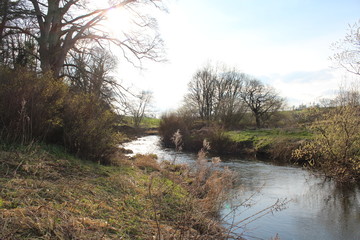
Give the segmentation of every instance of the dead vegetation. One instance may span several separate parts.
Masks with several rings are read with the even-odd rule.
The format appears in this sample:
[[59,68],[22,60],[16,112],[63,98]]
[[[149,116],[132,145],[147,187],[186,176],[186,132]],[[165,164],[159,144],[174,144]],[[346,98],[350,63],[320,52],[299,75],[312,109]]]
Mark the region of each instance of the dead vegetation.
[[120,158],[120,155],[116,156],[118,166],[105,166],[89,162],[85,162],[68,155],[57,147],[42,146],[35,144],[27,147],[2,147],[0,157],[0,239],[8,240],[17,239],[225,239],[224,231],[213,217],[219,202],[217,197],[221,195],[219,189],[224,180],[217,171],[210,173],[208,167],[203,168],[202,178],[194,178],[194,172],[190,171],[188,167],[169,163],[160,164],[152,155],[139,155],[132,159]]

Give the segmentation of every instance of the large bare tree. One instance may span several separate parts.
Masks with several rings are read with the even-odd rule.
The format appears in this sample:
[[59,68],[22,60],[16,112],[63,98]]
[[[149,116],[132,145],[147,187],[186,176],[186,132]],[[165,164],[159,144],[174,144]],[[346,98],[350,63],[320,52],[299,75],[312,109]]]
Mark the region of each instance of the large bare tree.
[[21,9],[23,2],[24,1],[19,0],[15,1],[7,0],[1,0],[0,3],[0,43],[2,42],[3,38],[10,34],[11,34],[11,32],[7,30],[7,26],[10,26],[15,23],[13,22],[17,19],[21,18],[22,14],[22,9]]
[[225,125],[225,127],[230,127],[234,125],[240,121],[243,116],[245,112],[245,106],[242,101],[240,96],[242,91],[244,82],[246,78],[246,75],[240,72],[235,69],[229,69],[225,67],[218,77],[216,83],[216,98],[215,115],[217,119]]
[[[111,43],[120,47],[125,58],[135,64],[134,60],[140,60],[146,58],[159,61],[162,57],[162,41],[157,32],[156,25],[156,20],[147,14],[151,11],[145,9],[150,7],[161,8],[163,7],[161,0],[111,0],[108,5],[106,1],[102,1],[104,8],[93,7],[90,1],[82,0],[22,0],[21,9],[22,7],[21,17],[9,24],[7,20],[3,25],[2,31],[7,30],[14,34],[19,34],[29,36],[37,41],[38,51],[37,57],[40,61],[42,71],[52,71],[55,77],[60,77],[67,57],[70,51],[82,51],[77,47],[80,42],[103,45],[107,43]],[[102,25],[106,19],[109,11],[117,8],[122,8],[131,13],[130,15],[134,16],[133,23],[138,27],[138,31],[130,31],[122,34],[122,39],[113,36],[108,31],[104,31],[104,25]]]
[[215,70],[209,65],[197,71],[188,85],[189,93],[186,97],[189,102],[194,105],[195,109],[197,109],[199,115],[201,119],[209,121],[212,120],[214,113],[215,99],[215,95],[217,72],[216,74]]
[[241,94],[242,99],[247,105],[253,114],[255,118],[257,127],[260,128],[265,121],[269,119],[272,115],[282,107],[284,103],[284,99],[280,97],[272,87],[264,85],[263,83],[258,80],[254,79],[248,79],[245,84],[245,86]]

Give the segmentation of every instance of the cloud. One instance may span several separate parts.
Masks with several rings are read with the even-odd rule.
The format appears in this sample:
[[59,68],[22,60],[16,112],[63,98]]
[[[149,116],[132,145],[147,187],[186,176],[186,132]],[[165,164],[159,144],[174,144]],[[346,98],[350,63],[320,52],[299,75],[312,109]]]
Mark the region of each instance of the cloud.
[[337,72],[331,69],[324,69],[316,71],[306,71],[294,72],[287,74],[282,75],[276,74],[258,77],[268,84],[272,86],[279,91],[280,95],[286,98],[289,106],[310,103],[319,101],[319,99],[333,97],[339,87],[341,79],[337,73]]
[[331,69],[321,69],[323,70],[313,71],[299,71],[288,74],[282,76],[282,81],[289,83],[308,83],[310,84],[314,82],[320,82],[318,81],[324,82],[328,81],[334,78],[334,77],[333,73]]

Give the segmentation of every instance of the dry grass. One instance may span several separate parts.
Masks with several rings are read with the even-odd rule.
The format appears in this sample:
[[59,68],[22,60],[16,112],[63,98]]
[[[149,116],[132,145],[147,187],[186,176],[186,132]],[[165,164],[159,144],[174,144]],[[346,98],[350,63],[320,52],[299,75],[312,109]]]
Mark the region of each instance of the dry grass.
[[35,145],[13,149],[0,147],[0,240],[31,239],[183,239],[242,239],[221,226],[218,214],[222,203],[226,197],[231,186],[233,176],[229,170],[219,168],[220,159],[215,158],[208,162],[206,156],[209,146],[205,141],[204,147],[199,153],[196,170],[192,169],[185,165],[176,165],[170,162],[159,163],[154,155],[138,155],[132,159],[127,159],[119,153],[113,156],[112,161],[116,166],[105,166],[77,159],[56,148]]
[[204,206],[209,205],[209,195],[218,195],[213,186],[219,184],[214,175],[208,179],[204,197],[200,200],[190,191],[193,187],[194,180],[187,167],[174,165],[170,163],[160,165],[153,156],[146,156],[140,155],[130,161],[120,157],[117,166],[105,166],[76,159],[60,151],[46,150],[36,144],[27,148],[5,149],[0,150],[0,239],[4,240],[27,239],[224,239],[223,230],[217,221],[210,217],[211,208],[205,210]]
[[214,215],[218,214],[221,206],[221,203],[225,201],[225,200],[228,195],[228,191],[231,189],[233,181],[233,175],[231,171],[227,168],[223,169],[219,168],[220,158],[212,158],[210,162],[207,160],[206,155],[210,149],[210,145],[205,139],[203,143],[203,148],[199,151],[198,156],[195,173],[193,177],[194,179],[192,186],[191,192],[198,197],[203,209],[207,211],[207,214]]
[[149,154],[150,155],[144,155],[138,154],[133,157],[134,161],[134,165],[143,170],[152,171],[160,171],[161,169],[161,167],[157,160],[157,157],[158,156]]

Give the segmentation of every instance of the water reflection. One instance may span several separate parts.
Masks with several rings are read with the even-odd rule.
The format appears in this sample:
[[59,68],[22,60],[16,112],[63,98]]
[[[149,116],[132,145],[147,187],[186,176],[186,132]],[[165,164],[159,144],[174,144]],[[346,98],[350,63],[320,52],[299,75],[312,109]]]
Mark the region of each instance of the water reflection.
[[[249,239],[268,239],[278,234],[281,239],[355,239],[360,239],[360,187],[355,184],[343,185],[316,177],[299,168],[288,166],[278,166],[254,160],[234,159],[227,159],[221,165],[227,166],[237,174],[235,187],[232,192],[230,200],[223,205],[222,216],[229,215],[227,219],[229,223],[238,222],[245,218],[250,216],[273,204],[279,199],[291,199],[285,210],[267,215],[237,230],[239,233],[245,231]],[[136,153],[154,153],[158,155],[160,160],[175,160],[179,163],[193,163],[196,158],[195,154],[182,153],[178,154],[169,149],[162,149],[157,136],[149,136],[127,144],[123,147],[131,149]],[[247,203],[232,212],[232,206],[236,206],[244,202]],[[245,201],[251,197],[251,201]]]

